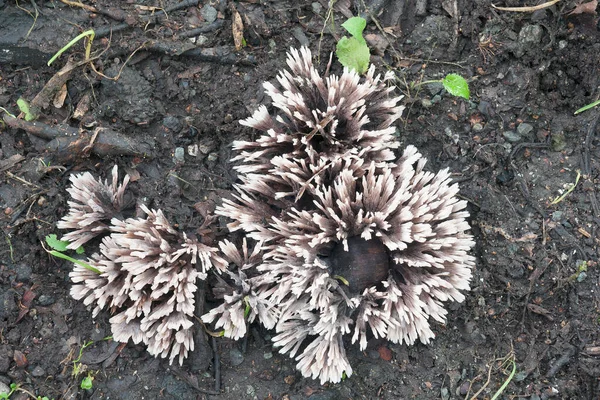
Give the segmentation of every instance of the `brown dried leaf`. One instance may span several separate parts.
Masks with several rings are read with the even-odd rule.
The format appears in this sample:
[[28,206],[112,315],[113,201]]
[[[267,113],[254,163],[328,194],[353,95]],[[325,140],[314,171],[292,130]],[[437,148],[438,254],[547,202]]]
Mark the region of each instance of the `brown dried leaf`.
[[243,35],[244,26],[243,25],[242,19],[238,11],[233,7],[232,8],[233,19],[232,28],[233,38],[236,51],[242,50],[244,40]]
[[13,358],[17,366],[17,367],[22,368],[28,365],[28,361],[26,357],[22,352],[18,350],[14,350],[13,354]]
[[598,1],[597,0],[593,0],[586,3],[582,3],[577,6],[570,12],[566,15],[586,14],[590,14],[595,15],[596,13],[596,9],[598,5]]
[[67,86],[65,82],[59,90],[54,97],[53,102],[53,106],[58,109],[62,108],[64,104],[67,94]]
[[88,112],[90,105],[90,98],[89,94],[86,93],[80,100],[77,105],[76,109],[73,114],[73,118],[79,120]]
[[34,286],[33,286],[25,292],[21,300],[20,309],[18,316],[15,322],[16,323],[18,323],[29,311],[31,304],[33,300],[36,296],[36,292],[33,292]]

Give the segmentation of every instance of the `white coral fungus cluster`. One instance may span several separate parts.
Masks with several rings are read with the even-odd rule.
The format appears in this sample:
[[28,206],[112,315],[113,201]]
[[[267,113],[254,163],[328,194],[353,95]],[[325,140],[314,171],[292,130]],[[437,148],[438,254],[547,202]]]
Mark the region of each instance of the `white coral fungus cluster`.
[[240,182],[233,200],[226,200],[216,213],[231,218],[230,231],[239,230],[260,245],[262,254],[256,249],[250,254],[245,246],[241,257],[229,244],[223,251],[234,254],[231,274],[237,288],[224,304],[203,317],[205,322],[215,321],[229,337],[240,338],[245,332],[244,312],[248,310],[266,326],[275,328],[274,345],[298,361],[297,367],[304,376],[337,383],[353,372],[345,351],[346,342],[358,342],[361,349],[366,347],[368,333],[398,343],[429,342],[434,336],[429,321],[445,322],[447,313],[442,304],[447,301],[462,301],[470,281],[475,259],[468,253],[474,245],[467,220],[466,202],[457,198],[458,186],[452,183],[448,170],[435,173],[424,171],[425,161],[413,146],[408,146],[397,160],[393,150],[399,147],[392,124],[401,116],[400,98],[391,96],[390,76],[374,76],[373,65],[362,80],[355,72],[345,69],[341,76],[321,77],[313,65],[310,51],[304,47],[300,52],[292,49],[287,61],[290,71],[282,71],[278,77],[279,86],[265,84],[266,92],[273,100],[274,116],[263,105],[243,124],[264,132],[256,140],[234,142]]
[[[94,307],[93,314],[94,318],[102,309],[108,309],[114,314],[110,319],[112,334],[116,341],[124,342],[145,343],[150,354],[173,360],[178,356],[180,365],[194,347],[193,334],[196,283],[197,279],[204,279],[211,268],[222,270],[227,266],[227,262],[217,254],[219,249],[202,244],[197,239],[175,231],[161,212],[140,206],[147,218],[112,219],[103,231],[111,234],[103,236],[99,251],[87,260],[90,269],[76,263],[70,276],[74,284],[70,292],[74,298]],[[74,226],[74,222],[94,220],[112,206],[115,192],[122,198],[122,192],[108,191],[106,187],[87,174],[71,177],[72,185],[69,191],[75,201],[70,202],[71,212],[63,218],[63,227]],[[89,210],[79,203],[86,199],[98,199]],[[81,233],[77,234],[73,232],[64,236],[75,239],[73,243],[79,243]],[[112,189],[116,187],[116,169],[114,169]]]

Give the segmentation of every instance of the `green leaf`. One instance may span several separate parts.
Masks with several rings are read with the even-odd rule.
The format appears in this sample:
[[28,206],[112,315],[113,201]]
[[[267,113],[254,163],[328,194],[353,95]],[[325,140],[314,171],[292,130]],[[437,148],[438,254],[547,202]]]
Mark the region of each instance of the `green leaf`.
[[82,381],[80,385],[81,389],[87,390],[88,389],[92,389],[93,385],[93,377],[89,375],[82,379]]
[[451,94],[455,96],[462,97],[468,100],[470,96],[470,92],[467,81],[461,76],[457,74],[449,74],[443,79],[442,83],[445,89]]
[[76,254],[80,255],[85,253],[85,249],[82,247],[84,246],[80,246],[75,250]]
[[337,44],[336,49],[336,54],[341,64],[350,69],[354,69],[357,73],[362,74],[366,72],[368,68],[370,59],[370,51],[365,42],[361,42],[354,37],[348,38],[344,36]]
[[56,234],[50,234],[45,237],[46,242],[53,250],[62,251],[67,251],[67,246],[71,243],[67,241],[63,241],[58,239]]
[[343,27],[355,38],[361,43],[365,43],[364,37],[363,39],[362,34],[366,26],[366,20],[361,17],[351,17],[341,25]]
[[31,112],[28,102],[22,98],[19,98],[17,101],[18,108],[25,114],[25,120],[27,121],[31,121],[36,119],[36,115]]

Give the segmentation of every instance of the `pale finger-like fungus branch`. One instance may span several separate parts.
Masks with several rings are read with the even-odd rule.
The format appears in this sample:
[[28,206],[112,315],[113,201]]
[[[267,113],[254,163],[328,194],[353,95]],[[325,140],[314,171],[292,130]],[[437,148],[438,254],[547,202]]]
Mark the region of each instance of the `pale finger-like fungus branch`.
[[109,232],[110,221],[113,217],[118,216],[124,205],[124,193],[130,179],[127,174],[122,183],[118,185],[118,172],[116,164],[112,170],[112,182],[98,180],[89,172],[70,175],[71,186],[67,190],[73,199],[68,202],[70,212],[57,223],[58,229],[67,229],[71,231],[62,236],[62,240],[70,242],[67,248],[75,250],[90,240],[101,234],[105,234]]

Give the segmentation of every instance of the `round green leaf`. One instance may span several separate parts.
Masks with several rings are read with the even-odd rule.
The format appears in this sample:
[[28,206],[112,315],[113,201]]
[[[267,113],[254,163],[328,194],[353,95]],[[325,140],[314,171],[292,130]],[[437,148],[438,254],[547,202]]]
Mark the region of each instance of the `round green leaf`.
[[464,98],[468,100],[470,96],[470,92],[468,84],[466,80],[461,76],[457,74],[448,74],[442,82],[445,89],[451,94],[455,96]]

